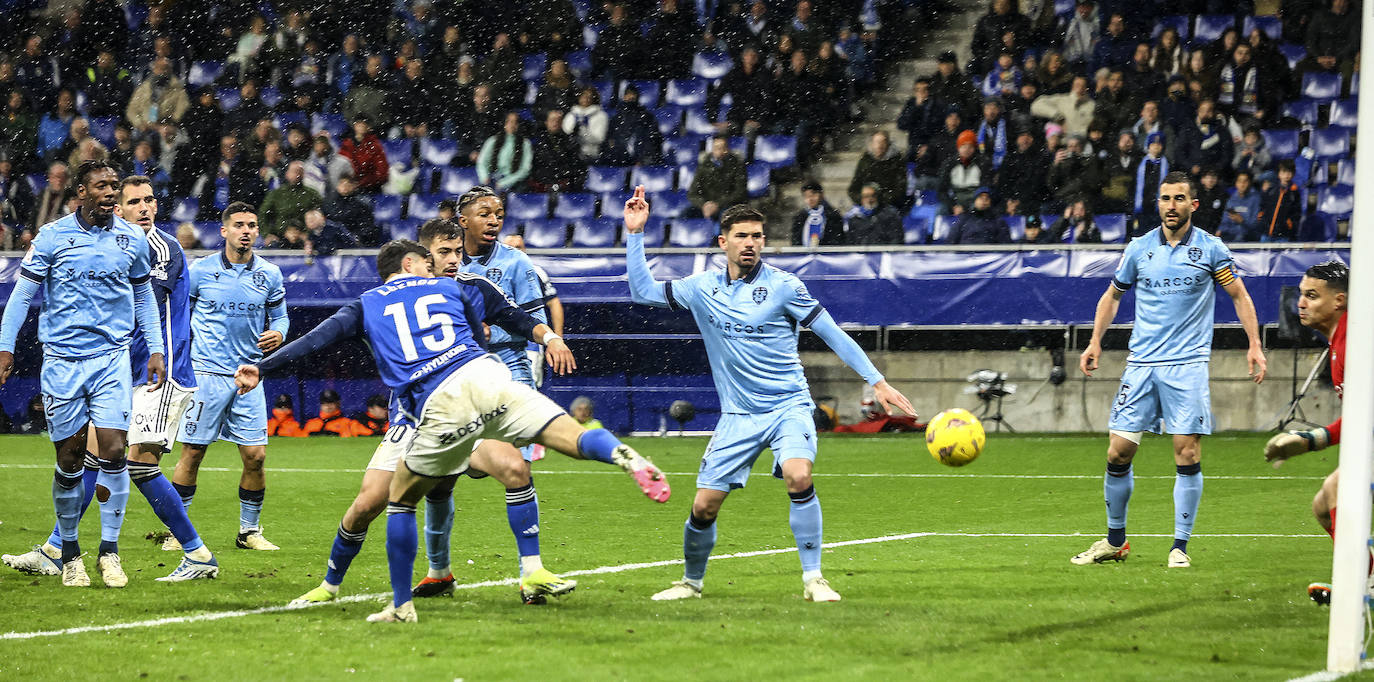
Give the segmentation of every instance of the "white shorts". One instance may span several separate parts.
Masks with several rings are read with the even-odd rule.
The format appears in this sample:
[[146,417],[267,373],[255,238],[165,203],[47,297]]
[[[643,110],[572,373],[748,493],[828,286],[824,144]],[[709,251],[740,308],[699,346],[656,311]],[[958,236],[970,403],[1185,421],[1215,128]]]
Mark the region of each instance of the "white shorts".
[[404,461],[411,471],[427,477],[442,477],[465,472],[476,441],[487,437],[520,447],[532,442],[547,425],[566,412],[557,404],[528,386],[513,381],[509,370],[502,362],[488,356],[473,361],[456,371],[441,383],[428,398]]
[[169,452],[179,430],[181,419],[197,388],[186,389],[168,378],[158,390],[148,391],[146,386],[139,385],[133,389],[132,410],[128,432],[128,442],[130,446],[142,444],[154,444],[160,446],[163,453]]
[[390,472],[395,472],[398,464],[414,439],[416,431],[415,427],[407,423],[402,422],[392,424],[383,436],[366,468]]

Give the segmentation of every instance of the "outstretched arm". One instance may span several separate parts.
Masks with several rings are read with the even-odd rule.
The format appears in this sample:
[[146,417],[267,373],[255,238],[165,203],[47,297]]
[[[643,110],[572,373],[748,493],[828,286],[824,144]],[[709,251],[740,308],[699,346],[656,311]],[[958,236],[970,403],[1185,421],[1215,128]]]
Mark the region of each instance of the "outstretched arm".
[[277,370],[291,362],[305,358],[343,339],[360,335],[362,331],[362,307],[360,301],[354,301],[341,309],[300,338],[285,346],[263,360],[260,366],[246,365],[240,366],[235,377],[241,393],[245,393],[255,388],[262,375]]
[[918,415],[907,398],[887,383],[882,375],[855,341],[836,324],[830,314],[822,309],[817,308],[820,312],[808,325],[846,365],[858,373],[866,383],[873,386],[875,390],[875,400],[891,415],[893,406],[912,416]]
[[643,304],[659,307],[674,307],[671,297],[670,285],[655,280],[650,270],[645,256],[643,238],[643,230],[649,216],[649,205],[645,197],[644,186],[636,186],[634,195],[624,205],[624,222],[626,231],[627,269],[631,296],[634,303]]

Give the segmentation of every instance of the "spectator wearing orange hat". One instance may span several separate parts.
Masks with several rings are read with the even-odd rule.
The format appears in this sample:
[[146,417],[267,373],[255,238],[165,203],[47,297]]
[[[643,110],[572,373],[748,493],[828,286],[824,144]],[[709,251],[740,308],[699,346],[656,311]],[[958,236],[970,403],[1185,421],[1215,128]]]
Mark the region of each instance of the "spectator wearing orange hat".
[[946,208],[956,215],[971,207],[976,196],[978,188],[992,184],[993,176],[986,158],[979,154],[977,146],[977,135],[971,130],[963,130],[956,139],[957,152],[954,157],[945,162],[941,175],[941,187]]

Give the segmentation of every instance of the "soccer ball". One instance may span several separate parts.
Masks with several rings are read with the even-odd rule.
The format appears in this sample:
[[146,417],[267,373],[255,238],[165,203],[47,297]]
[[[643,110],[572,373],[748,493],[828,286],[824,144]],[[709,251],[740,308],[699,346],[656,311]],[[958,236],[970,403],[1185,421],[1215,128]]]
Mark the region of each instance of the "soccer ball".
[[960,408],[954,408],[938,413],[927,425],[925,430],[927,447],[933,458],[946,466],[960,467],[970,463],[978,457],[985,443],[985,431],[980,421],[968,411]]

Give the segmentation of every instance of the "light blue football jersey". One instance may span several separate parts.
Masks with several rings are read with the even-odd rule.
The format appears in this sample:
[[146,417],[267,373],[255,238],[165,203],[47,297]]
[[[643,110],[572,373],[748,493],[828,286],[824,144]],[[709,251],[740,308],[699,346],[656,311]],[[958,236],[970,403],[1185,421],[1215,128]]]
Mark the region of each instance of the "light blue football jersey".
[[238,265],[230,263],[224,253],[199,258],[190,268],[189,295],[192,306],[191,326],[192,334],[191,356],[195,371],[214,374],[233,375],[240,364],[257,364],[263,357],[262,351],[257,347],[259,336],[269,328],[269,318],[281,321],[280,325],[272,327],[285,334],[284,286],[282,273],[277,266],[255,255],[248,264]]
[[1231,252],[1220,239],[1202,230],[1191,228],[1177,246],[1169,247],[1162,228],[1158,227],[1132,241],[1126,248],[1113,278],[1113,286],[1124,292],[1134,287],[1136,308],[1128,360],[1129,365],[1161,365],[1205,361],[1210,358],[1214,323],[1215,292],[1217,285],[1225,286],[1235,279]]
[[39,323],[39,338],[47,355],[64,358],[87,358],[126,348],[130,345],[135,328],[134,287],[148,281],[150,273],[149,246],[142,228],[113,215],[108,226],[90,225],[77,211],[42,227],[34,239],[30,250],[21,263],[20,276],[40,284],[44,296]]
[[[547,323],[545,308],[545,294],[533,264],[526,254],[497,241],[488,253],[475,259],[463,254],[460,271],[482,276],[493,283],[518,307],[531,315],[541,323]],[[528,343],[529,339],[514,336],[504,329],[492,327],[488,347],[515,346],[522,348]]]

